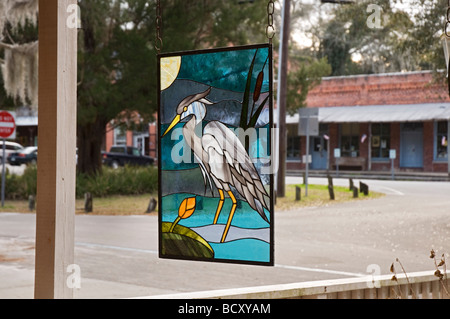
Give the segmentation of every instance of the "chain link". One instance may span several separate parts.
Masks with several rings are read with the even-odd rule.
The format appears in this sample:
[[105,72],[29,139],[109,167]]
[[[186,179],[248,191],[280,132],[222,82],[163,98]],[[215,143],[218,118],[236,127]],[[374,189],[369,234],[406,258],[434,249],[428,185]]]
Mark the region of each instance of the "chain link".
[[272,44],[272,40],[275,34],[275,29],[273,24],[274,20],[273,17],[275,9],[275,5],[273,0],[269,0],[267,7],[268,20],[268,24],[266,30],[266,35],[269,40],[269,43]]
[[155,49],[159,55],[162,48],[163,44],[161,32],[162,26],[162,13],[161,2],[160,0],[156,0],[156,17],[155,22],[156,32],[155,45]]

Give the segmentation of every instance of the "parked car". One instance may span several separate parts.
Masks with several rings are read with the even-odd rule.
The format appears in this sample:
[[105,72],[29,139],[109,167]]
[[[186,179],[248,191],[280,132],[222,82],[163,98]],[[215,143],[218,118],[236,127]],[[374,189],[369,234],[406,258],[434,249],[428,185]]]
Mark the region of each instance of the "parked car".
[[37,162],[37,147],[27,147],[22,150],[18,152],[12,153],[9,155],[8,159],[8,163],[11,165],[32,164],[36,164]]
[[118,168],[119,166],[130,165],[145,166],[153,164],[155,160],[151,157],[142,155],[138,148],[134,147],[126,146],[112,146],[109,152],[102,152],[103,164],[110,166],[114,168]]
[[[25,148],[21,145],[21,144],[13,142],[5,141],[5,158],[7,159],[10,154],[21,151]],[[0,164],[3,163],[3,142],[0,141]]]

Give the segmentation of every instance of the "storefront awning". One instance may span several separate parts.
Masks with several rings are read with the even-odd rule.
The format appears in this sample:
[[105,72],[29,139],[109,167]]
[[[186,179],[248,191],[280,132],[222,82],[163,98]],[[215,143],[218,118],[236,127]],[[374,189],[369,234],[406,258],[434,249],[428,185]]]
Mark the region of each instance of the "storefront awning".
[[[446,121],[450,120],[450,103],[431,103],[427,104],[390,105],[351,106],[337,107],[327,107],[319,108],[319,123],[369,123],[392,122],[412,122],[435,121]],[[299,123],[299,114],[287,118],[287,124]]]

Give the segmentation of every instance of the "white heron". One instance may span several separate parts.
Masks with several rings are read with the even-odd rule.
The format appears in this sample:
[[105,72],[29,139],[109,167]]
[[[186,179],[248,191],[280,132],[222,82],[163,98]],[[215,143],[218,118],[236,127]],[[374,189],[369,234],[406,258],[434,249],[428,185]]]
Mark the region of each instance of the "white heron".
[[206,105],[214,104],[205,97],[210,94],[211,88],[204,92],[186,97],[177,106],[175,117],[164,133],[163,137],[182,121],[187,122],[183,127],[183,135],[186,142],[193,152],[200,166],[206,187],[208,181],[211,188],[213,182],[218,190],[220,198],[214,219],[213,224],[217,224],[218,219],[225,201],[225,192],[227,192],[232,201],[232,205],[229,216],[220,242],[225,242],[237,205],[237,200],[231,189],[232,186],[264,220],[269,223],[263,208],[269,210],[264,197],[268,196],[267,192],[255,167],[238,137],[225,125],[218,121],[209,121],[201,131],[202,123],[206,115]]

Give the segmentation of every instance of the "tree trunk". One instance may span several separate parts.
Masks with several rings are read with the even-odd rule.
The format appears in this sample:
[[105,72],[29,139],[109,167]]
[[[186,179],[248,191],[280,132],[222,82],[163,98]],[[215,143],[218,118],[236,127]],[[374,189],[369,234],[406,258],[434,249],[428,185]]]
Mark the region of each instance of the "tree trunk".
[[94,174],[101,171],[102,163],[101,149],[105,132],[106,122],[97,120],[96,122],[92,123],[78,125],[78,160],[77,164],[79,173]]

